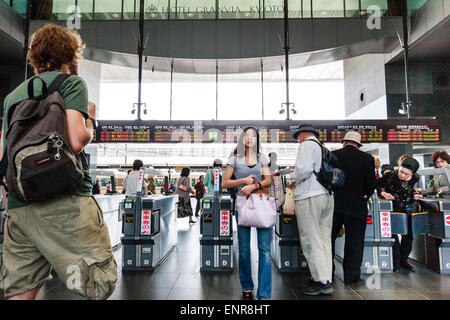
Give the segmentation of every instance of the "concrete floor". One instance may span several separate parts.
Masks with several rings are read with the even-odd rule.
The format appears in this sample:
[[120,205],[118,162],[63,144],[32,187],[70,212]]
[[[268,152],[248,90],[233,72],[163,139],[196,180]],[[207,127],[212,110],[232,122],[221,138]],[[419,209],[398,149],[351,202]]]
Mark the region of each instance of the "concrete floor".
[[[120,272],[121,254],[121,247],[117,248],[114,253],[119,266],[117,287],[110,299],[118,300],[240,300],[242,295],[237,266],[237,239],[235,235],[234,248],[234,270],[230,273],[199,273],[199,243],[200,221],[189,228],[187,217],[178,221],[178,245],[155,272],[125,273]],[[387,274],[381,274],[380,289],[370,289],[365,285],[346,287],[342,281],[342,271],[340,265],[336,263],[336,276],[333,283],[334,291],[333,295],[313,297],[303,295],[302,291],[307,285],[309,272],[287,273],[279,273],[272,264],[272,300],[279,300],[426,300],[450,300],[450,276],[444,276],[430,270],[419,264],[411,261],[417,268],[415,273],[406,272]],[[63,283],[54,275],[52,280],[46,282],[37,299],[48,300],[71,300],[80,298],[65,287]],[[257,282],[257,256],[256,231],[252,236],[252,271],[256,290]],[[3,299],[3,294],[0,290],[0,299]]]

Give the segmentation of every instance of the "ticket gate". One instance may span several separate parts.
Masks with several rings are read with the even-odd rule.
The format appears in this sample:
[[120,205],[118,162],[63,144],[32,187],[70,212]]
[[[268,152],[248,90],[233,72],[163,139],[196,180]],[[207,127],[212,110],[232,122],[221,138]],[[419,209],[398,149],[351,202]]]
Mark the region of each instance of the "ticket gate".
[[232,200],[230,196],[221,194],[220,178],[218,169],[214,169],[214,190],[213,194],[206,194],[202,200],[202,204],[203,213],[201,217],[200,232],[200,272],[231,272],[233,269],[233,247]]
[[231,212],[232,206],[232,201],[231,196],[215,194],[217,195],[206,194],[202,200],[202,205],[203,213],[201,217],[200,232],[200,271],[229,272],[233,271],[233,235],[232,216]]
[[[375,192],[368,202],[368,211],[367,224],[365,233],[364,244],[363,261],[361,267],[361,274],[369,274],[377,271],[385,273],[390,273],[393,269],[393,263],[392,246],[393,244],[392,233],[396,233],[400,229],[404,228],[402,220],[397,220],[391,213],[393,209],[393,205],[391,201],[387,200],[380,200]],[[335,246],[335,259],[342,264],[344,257],[345,232],[344,235],[336,239]]]
[[428,199],[426,198],[421,200],[429,205],[428,214],[429,227],[428,232],[424,235],[414,237],[412,257],[414,259],[425,264],[429,268],[442,274],[450,274],[450,199]]
[[[121,237],[122,249],[122,271],[153,271],[161,264],[174,249],[177,242],[177,232],[176,223],[178,195],[160,195],[142,196],[140,191],[136,195],[126,197],[124,201],[120,204],[120,214],[122,217],[122,230],[123,236]],[[143,171],[142,169],[136,190],[141,190],[142,186]]]
[[273,263],[279,272],[291,272],[308,271],[308,267],[307,262],[302,252],[298,230],[296,215],[287,215],[279,213],[278,215],[271,245],[271,257]]
[[[413,249],[410,258],[422,263],[434,271],[444,274],[450,274],[450,196],[445,193],[440,195],[427,193],[425,198],[421,199],[428,214],[423,216],[427,216],[428,227],[423,234],[414,234]],[[427,168],[417,171],[421,176],[423,186],[427,185],[427,180],[431,180],[433,176],[445,177],[446,183],[450,182],[450,170],[442,168]]]

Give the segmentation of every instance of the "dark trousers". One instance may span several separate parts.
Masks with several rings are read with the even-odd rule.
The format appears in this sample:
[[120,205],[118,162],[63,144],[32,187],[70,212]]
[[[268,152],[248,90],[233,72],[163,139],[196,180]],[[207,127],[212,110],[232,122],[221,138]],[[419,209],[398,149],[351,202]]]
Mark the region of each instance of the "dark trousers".
[[201,199],[197,199],[196,209],[195,212],[195,216],[198,216],[199,210],[200,212],[200,207]]
[[361,266],[363,258],[364,244],[364,239],[366,227],[366,222],[340,213],[335,212],[333,217],[332,238],[332,246],[333,258],[335,254],[335,242],[340,231],[343,225],[345,229],[344,262],[343,260],[344,280],[346,284],[357,282],[360,278],[361,272]]
[[413,239],[412,226],[412,220],[411,215],[408,215],[408,234],[401,236],[401,242],[397,234],[393,234],[392,238],[393,237],[395,241],[393,245],[393,258],[394,266],[399,266],[399,264],[407,262],[407,260],[412,250]]

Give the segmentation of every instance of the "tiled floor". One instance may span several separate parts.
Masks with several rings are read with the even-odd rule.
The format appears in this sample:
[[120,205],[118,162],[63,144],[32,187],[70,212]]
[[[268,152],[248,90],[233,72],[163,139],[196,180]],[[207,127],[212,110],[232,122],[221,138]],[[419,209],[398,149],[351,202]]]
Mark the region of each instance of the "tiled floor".
[[[110,299],[157,300],[237,300],[241,299],[241,289],[237,267],[237,238],[234,244],[234,270],[230,273],[199,273],[199,236],[200,226],[198,222],[189,228],[187,218],[178,220],[178,244],[176,248],[156,271],[147,273],[119,273],[118,283],[114,292]],[[417,269],[415,273],[402,272],[398,274],[382,274],[379,283],[379,289],[370,289],[365,285],[347,287],[341,280],[341,268],[337,263],[335,280],[333,284],[335,290],[332,296],[309,297],[302,294],[302,290],[307,286],[308,272],[294,273],[280,273],[272,265],[272,299],[277,300],[377,300],[381,299],[398,300],[450,300],[450,276],[443,276],[416,264]],[[38,295],[39,299],[54,300],[80,298],[69,291],[55,275],[53,280],[48,281]],[[256,232],[252,236],[252,267],[255,286],[257,286],[257,259]],[[121,247],[114,251],[116,261],[121,262]],[[0,290],[0,298],[3,296]]]

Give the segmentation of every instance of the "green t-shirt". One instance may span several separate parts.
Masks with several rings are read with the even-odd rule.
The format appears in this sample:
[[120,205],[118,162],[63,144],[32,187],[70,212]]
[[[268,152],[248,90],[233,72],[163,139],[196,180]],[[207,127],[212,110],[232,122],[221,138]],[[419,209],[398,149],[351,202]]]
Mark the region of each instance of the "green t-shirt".
[[[72,109],[80,111],[86,119],[89,117],[88,100],[88,92],[86,84],[80,77],[73,75],[64,81],[60,88],[60,92],[65,103],[65,109]],[[2,127],[3,131],[3,137],[6,137],[8,126],[8,119],[7,115],[10,107],[15,104],[23,100],[28,99],[28,93],[27,88],[28,82],[35,77],[25,81],[21,84],[5,98]],[[79,155],[83,170],[84,176],[83,180],[81,181],[68,191],[68,193],[83,196],[88,196],[92,195],[92,179],[89,174],[89,165],[87,156],[83,150]],[[47,88],[60,73],[56,71],[43,73],[37,76],[46,82]],[[14,199],[9,193],[7,196],[8,201],[7,204],[8,209],[11,209],[27,205],[27,204]],[[40,80],[34,80],[34,93],[36,97],[42,93],[42,84]],[[5,152],[7,142],[4,140],[3,152]]]

